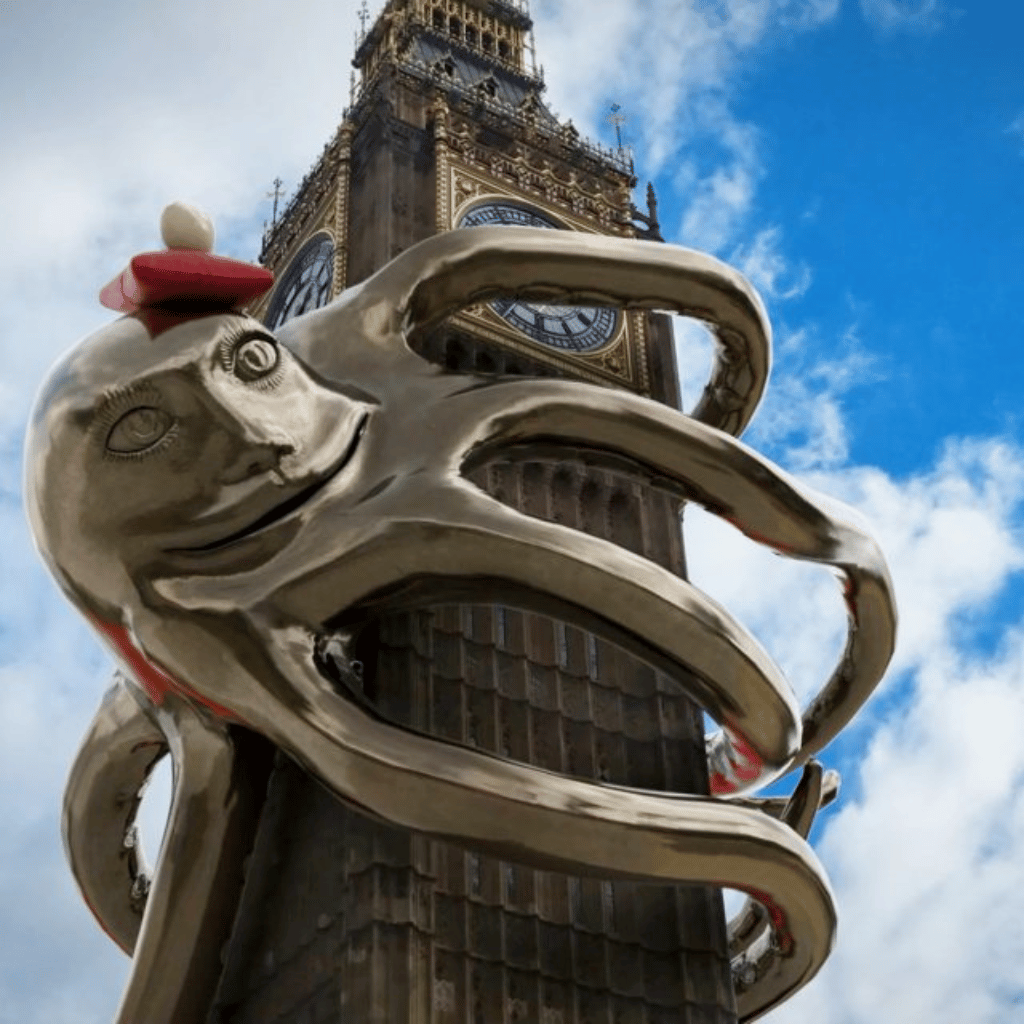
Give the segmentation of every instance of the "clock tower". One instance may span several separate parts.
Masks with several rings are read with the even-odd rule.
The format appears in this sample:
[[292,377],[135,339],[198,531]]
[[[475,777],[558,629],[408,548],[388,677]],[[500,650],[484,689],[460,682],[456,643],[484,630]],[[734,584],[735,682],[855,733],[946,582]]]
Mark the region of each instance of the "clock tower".
[[[260,1024],[650,1024],[666,1021],[730,1024],[736,1020],[721,895],[706,887],[657,887],[534,871],[390,827],[339,804],[283,757],[273,776],[212,1021]],[[533,60],[532,24],[526,0],[390,0],[357,42],[352,101],[338,130],[265,238],[261,258],[278,282],[253,313],[272,328],[357,284],[411,245],[438,232],[504,223],[659,240],[655,203],[642,215],[631,203],[636,180],[628,154],[595,146],[549,111]],[[679,685],[606,642],[550,618],[504,606],[442,606],[382,619],[359,639],[361,698],[395,724],[565,773],[653,791],[708,792],[702,717]],[[671,327],[666,317],[643,312],[502,300],[466,309],[417,344],[423,357],[457,372],[570,377],[679,405]],[[685,572],[677,502],[647,484],[577,459],[494,462],[476,472],[474,480],[508,505],[615,541],[681,574]]]

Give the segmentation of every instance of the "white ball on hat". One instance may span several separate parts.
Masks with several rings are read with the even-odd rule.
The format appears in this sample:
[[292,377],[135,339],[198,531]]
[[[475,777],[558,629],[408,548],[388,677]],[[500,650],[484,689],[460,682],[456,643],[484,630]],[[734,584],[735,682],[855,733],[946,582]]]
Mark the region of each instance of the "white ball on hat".
[[212,252],[214,241],[214,229],[212,221],[202,210],[191,204],[176,200],[163,209],[160,221],[161,234],[165,245],[170,249],[187,249]]

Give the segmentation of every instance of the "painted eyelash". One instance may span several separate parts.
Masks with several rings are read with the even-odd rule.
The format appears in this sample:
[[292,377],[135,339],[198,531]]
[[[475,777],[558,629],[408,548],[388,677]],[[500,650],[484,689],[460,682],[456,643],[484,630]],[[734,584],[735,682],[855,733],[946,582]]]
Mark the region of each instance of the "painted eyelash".
[[248,339],[261,339],[273,344],[278,354],[278,361],[273,371],[265,376],[245,383],[245,387],[254,387],[259,390],[271,390],[281,382],[286,368],[287,351],[282,347],[274,336],[257,325],[253,327],[254,321],[228,325],[218,348],[218,360],[225,373],[234,373],[235,357],[238,348]]
[[229,323],[225,328],[218,346],[219,361],[224,369],[229,371],[233,368],[234,354],[239,345],[249,338],[260,338],[271,342],[275,347],[280,348],[276,338],[264,329],[254,319]]
[[172,422],[166,433],[150,447],[137,452],[121,452],[111,450],[108,445],[111,432],[124,415],[137,408],[149,406],[164,412],[162,396],[157,388],[146,382],[129,384],[104,396],[102,405],[92,425],[92,431],[101,447],[104,458],[120,462],[127,460],[135,461],[157,453],[174,440],[180,430],[177,419],[172,417]]
[[104,396],[101,407],[94,421],[94,430],[103,436],[104,441],[112,428],[125,412],[132,408],[145,404],[158,408],[162,406],[161,396],[157,389],[146,383],[134,383]]
[[104,444],[104,457],[118,462],[129,461],[139,461],[158,453],[175,440],[179,431],[178,421],[174,421],[165,433],[149,447],[138,451],[125,452],[113,451]]

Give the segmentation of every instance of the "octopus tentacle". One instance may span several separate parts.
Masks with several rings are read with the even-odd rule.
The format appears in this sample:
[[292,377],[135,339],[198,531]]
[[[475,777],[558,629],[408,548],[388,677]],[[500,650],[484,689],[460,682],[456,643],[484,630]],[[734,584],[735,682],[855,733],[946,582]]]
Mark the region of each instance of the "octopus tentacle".
[[173,797],[166,833],[134,950],[131,973],[114,1024],[174,1024],[205,1019],[220,976],[219,962],[209,951],[221,949],[229,937],[241,894],[243,860],[251,848],[269,771],[269,758],[253,757],[252,746],[262,749],[262,741],[229,728],[174,697],[169,697],[157,715],[170,749],[174,773]]
[[[765,974],[778,950],[772,939],[772,920],[764,905],[749,897],[739,912],[727,924],[728,948],[737,989],[740,994]],[[800,780],[793,794],[777,812],[777,819],[789,826],[803,839],[807,839],[818,811],[835,794],[837,787],[836,772],[824,773],[820,763],[812,761],[805,766]],[[758,807],[775,817],[775,806],[766,801],[737,799],[734,803],[741,806]]]
[[396,824],[539,868],[649,881],[707,883],[747,890],[767,906],[779,955],[748,994],[742,1010],[745,1019],[760,1014],[810,980],[827,957],[834,938],[835,910],[830,887],[812,850],[791,828],[760,812],[715,799],[654,794],[570,778],[475,750],[453,747],[382,722],[331,690],[302,653],[309,643],[301,626],[282,630],[273,648],[275,662],[301,699],[303,713],[271,709],[267,719],[255,723],[345,801]]
[[[318,629],[322,623],[359,620],[387,608],[410,607],[457,600],[492,600],[559,615],[626,648],[670,676],[691,673],[682,684],[710,714],[755,751],[761,778],[779,773],[800,746],[798,711],[787,682],[761,647],[724,609],[673,573],[613,543],[518,513],[463,481],[434,494],[431,488],[403,487],[385,510],[377,506],[361,537],[347,535],[345,560],[325,558],[276,591],[272,605],[288,618]],[[165,596],[188,597],[188,608],[213,607],[221,581],[192,579],[174,595],[172,580],[160,583]]]
[[112,685],[103,698],[75,758],[65,790],[62,823],[66,855],[82,896],[102,928],[128,956],[133,952],[142,920],[149,880],[134,825],[143,790],[156,763],[166,754],[168,747],[164,734],[125,678],[117,672]]
[[[896,619],[894,592],[885,561],[874,539],[855,526],[838,521],[783,472],[739,442],[656,403],[622,392],[554,381],[507,382],[455,396],[467,416],[479,417],[464,469],[485,462],[515,446],[528,446],[534,455],[541,444],[618,456],[656,478],[661,485],[725,518],[747,536],[790,557],[834,565],[845,578],[844,592],[850,614],[847,645],[833,674],[803,714],[803,743],[792,767],[805,763],[841,731],[872,693],[884,673],[895,647]],[[712,745],[712,754],[725,764],[733,754],[725,736]]]
[[516,297],[553,302],[606,304],[635,309],[664,309],[708,322],[718,347],[709,383],[693,412],[694,418],[738,436],[761,401],[770,366],[770,324],[758,294],[742,275],[712,257],[690,250],[604,236],[505,227],[465,229],[435,236],[413,246],[310,323],[329,323],[336,315],[351,318],[354,310],[363,311],[358,323],[367,334],[381,338],[405,331],[411,339],[467,306],[499,297]]

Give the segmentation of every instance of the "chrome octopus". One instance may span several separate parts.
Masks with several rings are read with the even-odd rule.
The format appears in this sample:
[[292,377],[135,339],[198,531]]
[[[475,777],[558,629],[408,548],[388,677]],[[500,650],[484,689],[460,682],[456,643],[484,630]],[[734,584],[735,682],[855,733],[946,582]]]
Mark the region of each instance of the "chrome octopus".
[[[37,403],[27,445],[27,505],[37,544],[57,582],[108,644],[120,666],[74,764],[66,795],[63,830],[72,869],[93,914],[135,962],[118,1014],[119,1024],[198,1024],[205,1019],[237,903],[244,852],[258,803],[242,750],[257,734],[293,758],[344,801],[395,824],[535,867],[654,882],[706,883],[745,891],[751,899],[729,926],[739,1012],[745,1021],[767,1012],[811,979],[831,951],[837,919],[828,880],[803,836],[837,784],[812,758],[849,722],[880,680],[893,650],[896,617],[887,570],[876,544],[856,527],[837,521],[780,471],[736,440],[760,401],[768,373],[770,328],[759,297],[742,277],[709,256],[661,244],[522,228],[475,228],[423,241],[321,310],[294,319],[273,335],[238,309],[242,293],[204,291],[208,242],[187,226],[167,242],[193,268],[187,282],[141,292],[142,263],[104,294],[129,313],[78,345],[54,370]],[[671,676],[686,668],[690,694],[722,727],[708,742],[712,797],[643,792],[566,777],[394,727],[342,693],[317,664],[326,636],[341,662],[359,625],[382,612],[452,601],[492,602],[553,615],[620,645]],[[838,667],[803,714],[779,669],[728,612],[676,575],[611,543],[513,511],[471,484],[466,472],[497,457],[539,453],[607,459],[725,518],[749,537],[790,557],[831,565],[844,577],[850,633]],[[417,357],[409,341],[470,304],[510,296],[542,301],[670,310],[706,321],[719,343],[711,380],[691,417],[628,393],[576,382],[450,374]],[[132,841],[138,795],[155,761],[169,750],[175,787],[165,840],[151,884]],[[800,766],[804,774],[788,802],[742,795]]]

